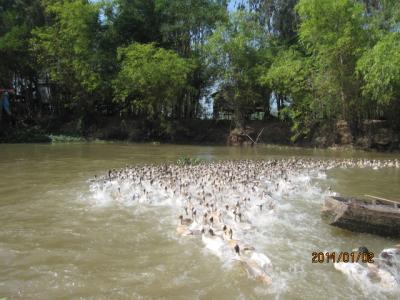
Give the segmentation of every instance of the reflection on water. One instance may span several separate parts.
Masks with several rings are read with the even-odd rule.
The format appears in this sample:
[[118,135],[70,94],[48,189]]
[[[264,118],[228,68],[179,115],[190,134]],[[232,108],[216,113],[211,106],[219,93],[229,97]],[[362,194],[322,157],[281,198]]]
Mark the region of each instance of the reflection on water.
[[396,169],[334,169],[327,172],[327,179],[321,174],[297,183],[297,192],[280,199],[279,216],[266,220],[265,229],[250,237],[252,243],[272,260],[274,284],[269,288],[247,278],[240,268],[227,266],[217,257],[204,250],[201,240],[194,238],[180,238],[175,234],[176,212],[173,206],[126,205],[112,201],[106,205],[98,205],[89,189],[88,179],[95,174],[104,174],[108,169],[122,167],[127,164],[172,161],[183,155],[211,160],[220,159],[264,159],[297,156],[328,158],[360,157],[390,159],[400,156],[383,154],[292,149],[274,147],[242,148],[154,145],[106,144],[73,144],[69,145],[0,145],[0,264],[0,297],[31,299],[74,298],[110,298],[115,299],[163,297],[177,299],[191,298],[250,299],[266,298],[295,299],[318,299],[381,298],[397,299],[400,295],[361,290],[330,264],[311,264],[311,253],[315,251],[349,251],[361,244],[378,254],[382,249],[395,245],[398,241],[365,234],[347,232],[322,223],[319,215],[323,193],[329,184],[333,190],[346,195],[370,194],[397,200],[400,194],[400,171]]

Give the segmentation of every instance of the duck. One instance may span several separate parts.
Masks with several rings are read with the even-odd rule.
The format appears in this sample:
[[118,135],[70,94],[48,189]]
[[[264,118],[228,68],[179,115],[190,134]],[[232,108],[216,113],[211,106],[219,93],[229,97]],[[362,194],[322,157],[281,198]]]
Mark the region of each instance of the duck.
[[366,285],[368,280],[371,285],[375,283],[380,289],[389,290],[394,289],[397,285],[396,280],[386,271],[381,269],[375,265],[368,265],[366,266],[359,263],[334,262],[334,268],[339,271],[346,275],[352,281],[361,285]]
[[235,260],[239,262],[242,267],[244,268],[248,275],[250,277],[254,278],[259,281],[263,283],[268,285],[272,284],[272,279],[266,272],[263,268],[259,266],[258,262],[250,258],[248,258],[242,255],[240,247],[237,243],[234,248],[235,253],[236,257]]
[[231,228],[228,228],[230,229],[225,231],[228,231],[224,233],[224,238],[229,247],[233,249],[239,244],[239,241],[233,239],[233,232]]
[[192,219],[196,221],[197,211],[193,206],[192,211]]
[[233,232],[231,228],[228,229],[228,228],[225,224],[222,229],[223,231],[223,238],[226,240],[231,240],[233,235]]
[[[157,204],[167,198],[166,202],[179,205],[182,209],[182,215],[177,230],[180,234],[187,235],[201,234],[205,241],[213,245],[217,244],[219,249],[233,249],[237,246],[240,250],[241,257],[255,264],[262,269],[268,268],[269,263],[268,258],[257,252],[254,247],[245,244],[246,240],[240,241],[236,233],[234,238],[232,229],[242,232],[245,237],[248,229],[252,228],[254,217],[261,214],[265,217],[276,212],[279,207],[274,195],[281,195],[292,190],[295,181],[291,181],[300,171],[313,169],[319,173],[335,167],[349,168],[356,167],[400,167],[399,159],[386,162],[353,159],[328,161],[291,158],[293,159],[262,161],[235,161],[215,162],[198,166],[182,167],[174,165],[161,165],[127,166],[120,170],[111,169],[97,180],[96,189],[102,192],[110,192],[113,197],[122,196],[129,190],[135,203]],[[396,247],[383,250],[378,257],[374,257],[375,263],[370,265],[366,264],[369,274],[378,274],[384,278],[384,271],[392,272],[397,263]],[[200,229],[204,227],[208,229],[204,232]],[[128,199],[121,197],[122,202]],[[366,249],[358,249],[365,253]],[[128,187],[132,186],[131,191]],[[222,226],[226,227],[219,230]]]
[[178,225],[176,229],[176,232],[181,235],[184,236],[191,235],[192,233],[190,229],[189,229],[187,225]]
[[202,240],[206,247],[207,248],[219,256],[222,254],[222,248],[223,248],[225,244],[223,240],[219,237],[215,235],[213,230],[211,229],[208,230],[208,235],[206,235],[205,230],[203,227],[202,232]]
[[188,228],[192,234],[193,235],[201,235],[202,227],[203,229],[202,224],[198,223],[195,220],[193,223],[188,226]]
[[189,225],[193,223],[193,220],[189,218],[183,218],[183,217],[181,214],[179,217],[181,224],[182,225]]
[[189,227],[193,222],[191,219],[184,219],[182,215],[179,216],[180,222],[181,223],[177,226],[176,231],[179,234],[184,236],[193,234]]
[[238,240],[233,239],[233,232],[232,228],[229,228],[229,229],[225,226],[223,237],[227,244],[231,249],[235,249],[236,246],[239,246],[242,251],[246,253],[249,251],[253,251],[256,249],[252,246],[243,244]]
[[389,269],[395,273],[395,274],[392,275],[398,276],[399,273],[400,275],[400,245],[397,245],[392,248],[383,249],[380,253],[377,258],[374,258],[374,262],[378,267],[383,268]]
[[273,267],[271,261],[265,254],[256,252],[254,250],[256,249],[252,248],[251,250],[249,249],[248,251],[252,251],[251,253],[250,260],[254,261],[259,267],[265,270],[265,269]]
[[366,254],[369,254],[370,252],[368,248],[364,246],[360,246],[357,248],[355,248],[351,251],[356,252],[358,252]]
[[[366,285],[365,281],[368,280],[371,285],[375,285],[383,290],[392,290],[399,287],[399,283],[397,277],[400,270],[400,263],[395,264],[400,260],[393,260],[394,256],[400,255],[400,248],[395,247],[382,250],[380,254],[375,258],[373,263],[360,264],[360,262],[348,263],[340,262],[334,264],[335,269],[341,272],[359,284]],[[352,250],[362,253],[371,253],[366,246],[361,246]]]

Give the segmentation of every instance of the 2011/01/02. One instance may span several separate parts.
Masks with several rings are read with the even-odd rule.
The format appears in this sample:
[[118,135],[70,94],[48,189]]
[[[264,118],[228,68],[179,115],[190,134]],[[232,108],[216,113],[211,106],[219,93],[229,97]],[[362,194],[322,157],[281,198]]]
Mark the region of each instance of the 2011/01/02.
[[347,263],[356,263],[360,262],[367,263],[373,263],[374,253],[372,252],[325,252],[327,253],[321,252],[312,252],[312,263],[327,263],[331,262],[336,263],[342,262]]

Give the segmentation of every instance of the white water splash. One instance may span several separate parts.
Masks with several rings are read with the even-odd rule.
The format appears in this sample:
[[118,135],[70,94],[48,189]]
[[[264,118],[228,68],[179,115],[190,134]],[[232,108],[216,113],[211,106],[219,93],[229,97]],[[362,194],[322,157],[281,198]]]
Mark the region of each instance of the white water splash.
[[[243,244],[252,245],[259,251],[256,256],[267,255],[265,261],[270,260],[273,262],[262,266],[273,278],[273,285],[266,290],[259,288],[257,293],[270,293],[281,294],[290,289],[290,284],[293,280],[294,273],[306,280],[302,262],[296,264],[296,257],[308,251],[311,239],[318,238],[311,235],[316,231],[309,227],[316,226],[319,220],[314,217],[319,213],[310,214],[310,211],[321,205],[324,198],[333,193],[317,183],[326,181],[327,177],[325,171],[318,168],[305,168],[291,171],[282,176],[266,176],[262,174],[253,178],[260,183],[250,188],[251,184],[245,185],[237,185],[235,189],[231,187],[218,191],[210,184],[206,184],[203,190],[212,196],[217,206],[222,210],[225,204],[232,208],[238,200],[245,198],[251,198],[245,205],[242,222],[235,222],[233,214],[225,213],[223,222],[234,230],[234,239],[240,240]],[[167,220],[172,223],[178,224],[177,215],[185,213],[184,208],[188,203],[189,196],[195,199],[200,191],[199,182],[195,182],[188,176],[192,183],[185,187],[183,193],[177,193],[176,189],[178,185],[165,187],[164,182],[156,180],[152,183],[150,178],[135,184],[129,178],[114,178],[93,182],[90,187],[92,195],[89,200],[93,205],[101,207],[116,206],[149,209],[154,206],[171,208],[177,214]],[[236,257],[229,247],[217,240],[206,242],[204,247],[206,255],[212,254],[218,256],[222,262],[221,267],[233,268]],[[379,289],[383,291],[393,291],[385,286],[380,286],[366,280],[365,271],[354,267],[354,271],[342,271],[353,274],[352,279],[356,278],[366,296]],[[290,257],[279,257],[279,249],[285,248],[294,249]],[[186,168],[185,173],[196,172],[197,168]],[[198,217],[207,210],[200,208],[198,212]],[[209,183],[215,178],[210,176]],[[290,265],[285,269],[279,267]],[[259,205],[264,205],[261,210]],[[290,258],[292,262],[287,263]]]

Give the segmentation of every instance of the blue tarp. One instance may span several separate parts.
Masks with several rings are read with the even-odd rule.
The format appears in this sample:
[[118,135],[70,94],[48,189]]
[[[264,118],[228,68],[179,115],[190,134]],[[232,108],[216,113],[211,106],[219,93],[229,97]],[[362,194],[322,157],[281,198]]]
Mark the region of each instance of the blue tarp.
[[6,111],[8,115],[11,115],[10,105],[9,100],[9,96],[8,92],[5,92],[2,98],[2,108]]

